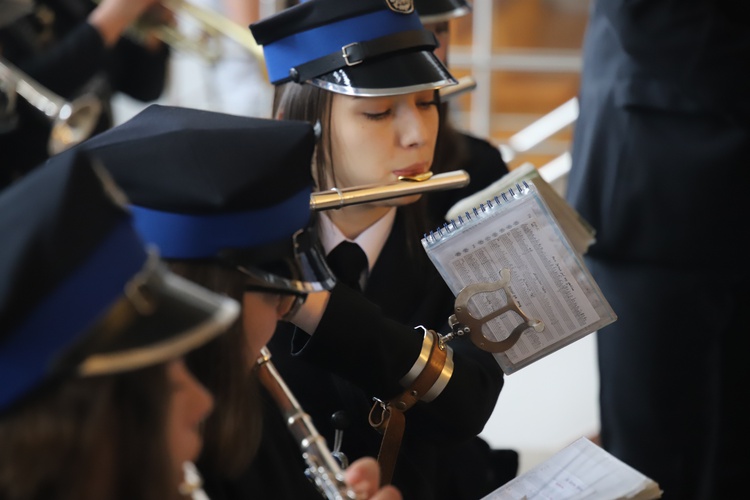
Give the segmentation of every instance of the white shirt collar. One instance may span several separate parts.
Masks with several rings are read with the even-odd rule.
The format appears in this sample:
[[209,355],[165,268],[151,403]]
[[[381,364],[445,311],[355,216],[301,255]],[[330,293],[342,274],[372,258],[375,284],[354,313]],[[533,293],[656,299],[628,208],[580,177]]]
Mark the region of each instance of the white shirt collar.
[[396,214],[396,207],[392,207],[385,215],[364,231],[354,240],[348,240],[331,220],[325,212],[321,213],[320,222],[320,239],[327,256],[341,241],[352,241],[360,246],[366,254],[368,261],[368,272],[371,271],[381,252],[390,233],[394,223]]

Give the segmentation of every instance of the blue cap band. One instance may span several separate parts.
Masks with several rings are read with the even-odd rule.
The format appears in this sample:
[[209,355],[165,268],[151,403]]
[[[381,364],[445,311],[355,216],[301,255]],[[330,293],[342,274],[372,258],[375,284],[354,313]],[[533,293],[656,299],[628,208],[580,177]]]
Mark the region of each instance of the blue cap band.
[[0,352],[0,409],[6,408],[18,398],[33,388],[47,376],[53,363],[63,350],[74,343],[78,336],[86,332],[118,298],[122,296],[127,283],[144,265],[148,257],[142,242],[131,226],[129,219],[125,219],[101,243],[76,271],[30,313],[24,323],[8,336]]
[[370,40],[384,36],[406,31],[424,29],[416,12],[407,15],[386,10],[381,10],[368,14],[343,20],[295,34],[263,46],[264,55],[270,80],[273,83],[288,79],[290,69],[340,50],[348,44]]
[[310,216],[310,202],[311,188],[306,188],[290,198],[276,205],[257,210],[214,215],[193,215],[159,211],[137,206],[131,206],[134,219],[134,225],[146,242],[157,246],[161,257],[168,259],[190,259],[215,257],[224,249],[253,247],[289,238],[298,230],[308,225]]

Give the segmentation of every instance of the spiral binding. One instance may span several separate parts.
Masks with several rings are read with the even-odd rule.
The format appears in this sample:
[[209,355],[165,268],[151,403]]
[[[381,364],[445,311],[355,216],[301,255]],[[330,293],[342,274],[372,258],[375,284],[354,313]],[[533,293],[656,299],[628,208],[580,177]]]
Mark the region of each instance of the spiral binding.
[[516,189],[510,188],[506,191],[497,195],[469,211],[465,212],[464,216],[458,216],[458,220],[452,219],[428,233],[424,233],[423,240],[430,244],[434,244],[471,221],[478,219],[483,215],[511,201],[527,194],[530,190],[530,186],[525,180],[520,183],[516,183]]

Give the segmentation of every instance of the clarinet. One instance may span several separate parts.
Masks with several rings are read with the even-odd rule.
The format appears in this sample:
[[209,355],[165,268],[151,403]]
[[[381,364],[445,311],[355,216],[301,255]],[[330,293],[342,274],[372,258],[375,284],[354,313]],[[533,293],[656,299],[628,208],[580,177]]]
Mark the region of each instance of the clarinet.
[[341,467],[327,447],[325,440],[315,428],[309,415],[305,413],[271,361],[270,351],[265,346],[261,351],[261,355],[257,361],[256,369],[261,382],[271,395],[286,419],[289,430],[300,446],[303,457],[308,467],[305,472],[306,476],[312,481],[323,496],[329,500],[358,500],[358,496],[345,482]]

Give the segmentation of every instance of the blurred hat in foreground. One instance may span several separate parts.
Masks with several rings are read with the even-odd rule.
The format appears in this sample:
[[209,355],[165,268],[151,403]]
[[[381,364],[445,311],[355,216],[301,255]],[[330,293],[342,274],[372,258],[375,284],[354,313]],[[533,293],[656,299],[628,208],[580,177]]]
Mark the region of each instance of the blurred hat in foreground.
[[414,4],[420,19],[423,24],[443,22],[469,14],[473,8],[467,0],[414,0]]
[[411,0],[309,0],[252,24],[250,28],[256,42],[262,46],[270,80],[276,85],[291,81],[311,84],[336,93],[361,96],[387,96],[440,88],[455,84],[455,79],[433,53],[436,46],[434,35],[423,27]]
[[237,268],[264,287],[301,295],[332,288],[335,281],[308,225],[311,219],[310,198],[313,185],[311,165],[315,142],[313,127],[305,122],[254,118],[180,107],[151,105],[130,120],[92,138],[76,147],[100,160],[127,196],[138,230],[146,241],[158,246],[161,257],[172,260],[217,260]]
[[173,359],[202,344],[224,331],[238,315],[239,305],[168,272],[155,254],[149,254],[131,223],[131,218],[122,203],[123,197],[104,170],[92,164],[87,156],[71,154],[52,168],[41,167],[0,193],[0,276],[0,407],[1,412],[44,383],[66,377],[108,374],[136,369]]

